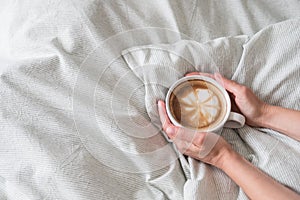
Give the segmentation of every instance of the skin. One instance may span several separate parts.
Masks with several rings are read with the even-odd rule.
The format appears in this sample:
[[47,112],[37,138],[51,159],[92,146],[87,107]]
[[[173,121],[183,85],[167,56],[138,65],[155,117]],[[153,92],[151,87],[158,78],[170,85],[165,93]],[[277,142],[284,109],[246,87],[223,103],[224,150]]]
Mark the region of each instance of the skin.
[[[222,170],[243,189],[250,199],[279,200],[285,199],[294,200],[300,200],[300,195],[281,184],[258,169],[231,148],[231,146],[222,138],[213,133],[199,133],[172,125],[167,115],[164,101],[158,101],[158,110],[163,129],[176,146],[181,153],[216,167]],[[226,79],[219,74],[210,74],[195,72],[186,75],[201,75],[208,76],[215,79],[224,86],[229,93],[233,101],[233,110],[238,111],[246,117],[246,123],[251,126],[256,127],[264,127],[276,130],[299,141],[300,141],[300,126],[294,125],[300,122],[300,112],[267,104],[259,99],[250,89],[231,80]],[[209,149],[207,141],[213,141],[215,145]]]

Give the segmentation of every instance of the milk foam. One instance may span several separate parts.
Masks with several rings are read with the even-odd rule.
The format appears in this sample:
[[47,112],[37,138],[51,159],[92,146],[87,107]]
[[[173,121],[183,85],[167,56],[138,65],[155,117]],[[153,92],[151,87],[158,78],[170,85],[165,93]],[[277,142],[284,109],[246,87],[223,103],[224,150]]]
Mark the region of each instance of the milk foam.
[[218,97],[211,90],[202,88],[198,88],[194,90],[193,91],[193,92],[186,93],[186,96],[182,96],[179,100],[181,105],[181,119],[184,124],[186,123],[192,125],[190,126],[198,127],[202,127],[207,126],[215,121],[215,119],[219,116],[220,110],[220,103]]

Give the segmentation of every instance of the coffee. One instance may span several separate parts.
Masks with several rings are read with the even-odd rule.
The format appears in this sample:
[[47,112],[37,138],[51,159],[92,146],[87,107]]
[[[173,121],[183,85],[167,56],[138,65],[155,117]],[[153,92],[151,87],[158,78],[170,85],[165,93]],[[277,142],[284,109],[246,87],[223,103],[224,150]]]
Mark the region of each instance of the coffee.
[[227,111],[226,100],[222,92],[219,88],[209,82],[202,80],[189,80],[182,83],[175,87],[170,96],[169,103],[170,107],[170,111],[175,120],[180,124],[185,127],[204,131],[208,129],[211,129],[218,125],[223,120],[225,116]]

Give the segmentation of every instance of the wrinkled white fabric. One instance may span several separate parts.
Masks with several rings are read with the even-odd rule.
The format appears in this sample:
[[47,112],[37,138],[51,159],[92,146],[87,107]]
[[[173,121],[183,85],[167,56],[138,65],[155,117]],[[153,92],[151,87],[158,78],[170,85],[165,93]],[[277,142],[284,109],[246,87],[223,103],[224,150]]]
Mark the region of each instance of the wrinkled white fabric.
[[[129,114],[135,124],[148,125],[151,118],[159,131],[158,120],[155,116],[155,108],[148,109],[150,104],[146,101],[143,87],[132,94],[132,98],[127,112],[127,99],[122,97],[131,93],[131,89],[144,84],[121,57],[121,51],[135,46],[164,43],[171,44],[187,39],[202,42],[225,36],[247,35],[251,36],[268,25],[298,17],[300,5],[298,1],[256,1],[249,3],[245,1],[179,1],[143,0],[139,1],[71,0],[37,0],[11,1],[1,1],[0,10],[0,170],[0,199],[149,199],[191,199],[207,195],[210,199],[217,198],[226,199],[227,195],[222,196],[225,189],[219,189],[220,185],[210,181],[212,177],[220,178],[217,183],[228,183],[228,188],[235,188],[229,194],[244,198],[243,194],[232,182],[216,169],[208,167],[190,159],[186,163],[183,157],[160,169],[145,162],[127,161],[138,169],[143,166],[158,170],[141,173],[130,173],[112,168],[110,164],[118,163],[117,156],[126,158],[127,152],[134,153],[151,152],[169,144],[161,133],[143,140],[124,133],[113,118],[109,99],[113,88],[125,73],[132,78],[124,87],[124,91],[114,93],[119,100],[116,105],[124,105],[125,111],[121,109],[116,113],[119,117]],[[242,52],[242,44],[246,41],[238,37],[237,42],[222,38],[208,42],[211,50],[216,52],[225,51],[224,47],[229,47],[222,55],[230,58],[217,58],[218,54],[211,52],[215,57],[216,66],[227,66],[219,69],[225,75],[250,86],[264,99],[273,103],[299,109],[296,99],[289,95],[287,90],[282,93],[288,71],[282,72],[289,56],[285,56],[282,63],[275,59],[274,63],[267,63],[270,57],[280,59],[270,42],[267,48],[262,48],[259,35],[250,39],[267,53],[263,63],[274,67],[261,69],[258,63],[252,70],[262,70],[261,77],[255,78],[253,71],[244,70],[243,66],[252,69],[250,53],[244,53],[251,50],[250,45]],[[236,134],[223,133],[239,152],[253,159],[253,162],[280,181],[298,190],[294,185],[297,176],[290,177],[297,171],[297,158],[298,152],[295,141],[269,130],[257,130],[258,135],[263,138],[258,142],[248,135],[247,127]],[[117,59],[108,66],[97,65],[97,70],[105,70],[106,76],[102,76],[96,84],[95,97],[93,102],[81,95],[75,101],[73,96],[82,65],[93,51],[112,36],[134,29],[142,29],[146,27],[158,27],[158,29],[144,30],[144,34],[130,40],[116,41],[116,46],[105,46],[102,51],[107,55],[119,55]],[[80,103],[80,109],[94,104],[97,127],[91,126],[84,113],[78,113],[82,121],[74,120],[74,102]],[[295,153],[286,155],[284,150],[279,153],[286,167],[295,166],[292,171],[277,175],[272,173],[279,168],[283,170],[283,164],[268,158],[268,151],[278,154],[277,147],[286,149]],[[260,86],[267,75],[272,73],[279,74],[280,80],[269,86],[267,92],[261,92]],[[267,136],[279,140],[264,148],[263,139]],[[109,139],[105,153],[100,147],[99,137]],[[202,177],[204,181],[192,180],[191,177],[201,177],[203,170],[212,175]],[[292,80],[296,73],[296,68],[289,69]],[[94,82],[94,70],[86,73]],[[204,190],[208,185],[214,193],[209,194]],[[175,80],[177,76],[168,76],[167,81]],[[81,125],[86,128],[84,133],[77,129]],[[164,98],[164,90],[155,97]],[[294,91],[298,91],[295,84],[289,84]],[[238,65],[241,55],[245,63]],[[108,162],[104,164],[101,158],[105,158]],[[261,160],[269,160],[265,163],[257,162]],[[255,148],[256,142],[262,147]],[[274,79],[270,76],[269,80],[273,83]],[[259,85],[250,85],[258,81]],[[283,34],[286,38],[291,37],[287,34]],[[287,52],[283,47],[281,52]],[[291,65],[296,60],[291,59]],[[90,80],[84,84],[89,85]],[[292,44],[293,40],[287,39]],[[261,131],[267,132],[266,136]]]
[[[300,24],[300,18],[276,24],[265,29],[253,36],[250,40],[245,36],[222,38],[202,44],[192,41],[184,40],[171,45],[152,45],[136,47],[123,51],[123,56],[129,66],[144,83],[148,102],[156,102],[161,90],[166,94],[165,90],[156,85],[164,85],[169,86],[186,73],[191,71],[214,72],[224,73],[225,69],[234,73],[225,73],[226,76],[246,85],[254,90],[260,98],[269,103],[299,110],[299,96],[300,60],[298,56],[299,52],[299,41],[300,32],[297,28]],[[224,129],[221,135],[230,142],[237,151],[259,168],[280,182],[298,192],[300,191],[299,182],[300,153],[299,142],[268,129],[255,129],[246,125],[244,128],[234,130]],[[185,160],[181,160],[183,167],[188,168],[187,180],[184,187],[184,199],[247,199],[244,193],[225,175],[219,170],[190,158],[188,167]],[[151,104],[146,104],[149,116],[155,117]],[[206,63],[208,54],[204,52],[209,52],[212,64]],[[230,56],[226,54],[230,51]],[[223,63],[217,65],[214,63]]]

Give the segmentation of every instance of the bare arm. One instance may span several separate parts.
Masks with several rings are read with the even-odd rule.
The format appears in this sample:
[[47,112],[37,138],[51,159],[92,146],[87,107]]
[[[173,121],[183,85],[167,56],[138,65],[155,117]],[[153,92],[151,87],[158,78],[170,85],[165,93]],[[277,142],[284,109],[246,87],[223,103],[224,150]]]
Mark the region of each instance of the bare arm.
[[[184,154],[219,168],[225,172],[233,181],[241,187],[250,198],[254,200],[258,199],[271,200],[281,200],[285,199],[292,200],[299,200],[300,196],[296,193],[276,181],[258,169],[233,150],[229,144],[221,137],[213,133],[203,133],[191,132],[183,128],[177,127],[172,124],[169,119],[166,112],[164,101],[159,101],[158,106],[159,114],[163,129],[176,146],[180,152]],[[202,151],[206,151],[204,155]]]
[[286,199],[291,200],[299,200],[300,196],[286,187],[276,181],[261,171],[246,160],[235,152],[233,151],[228,151],[223,157],[223,161],[220,167],[235,183],[239,185],[248,196],[249,198],[254,200],[258,199],[271,200],[282,200]]
[[300,111],[293,110],[280,107],[276,106],[267,105],[265,109],[264,113],[261,118],[257,123],[257,126],[259,126],[273,129],[289,136],[299,141],[300,141]]

